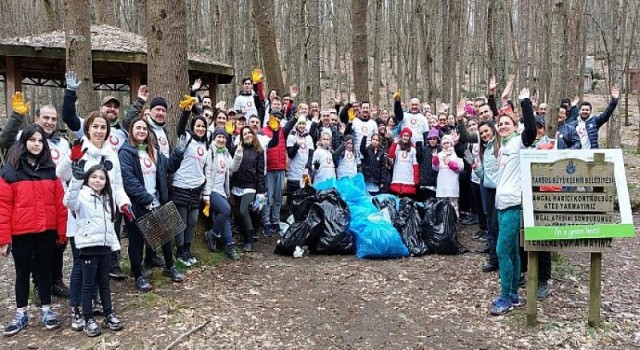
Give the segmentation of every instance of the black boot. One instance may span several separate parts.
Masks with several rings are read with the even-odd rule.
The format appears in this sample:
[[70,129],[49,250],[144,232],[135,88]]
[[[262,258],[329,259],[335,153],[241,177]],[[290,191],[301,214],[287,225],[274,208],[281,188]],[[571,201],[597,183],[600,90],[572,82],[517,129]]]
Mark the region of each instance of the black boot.
[[217,241],[216,236],[212,230],[211,230],[204,232],[204,236],[208,249],[212,252],[216,252],[217,250]]
[[117,280],[122,280],[126,279],[126,276],[122,270],[120,266],[120,262],[121,256],[120,251],[115,251],[111,253],[111,257],[112,261],[111,268],[109,275],[112,279]]
[[243,251],[246,252],[252,252],[254,251],[253,242],[253,237],[256,231],[252,230],[247,230],[244,234],[244,238]]
[[236,251],[233,243],[230,243],[225,245],[224,250],[231,260],[238,260],[241,258],[240,257]]

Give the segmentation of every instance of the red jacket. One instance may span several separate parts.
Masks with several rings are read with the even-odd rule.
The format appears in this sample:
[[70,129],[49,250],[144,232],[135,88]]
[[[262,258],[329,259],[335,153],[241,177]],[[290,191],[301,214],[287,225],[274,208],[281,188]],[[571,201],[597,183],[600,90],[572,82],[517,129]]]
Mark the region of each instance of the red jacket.
[[[278,129],[279,137],[279,142],[277,146],[266,150],[266,154],[267,160],[266,165],[267,171],[273,171],[286,170],[287,166],[286,161],[287,161],[286,142],[285,134],[282,127]],[[269,126],[265,126],[262,130],[264,134],[270,138],[273,138],[273,130]]]
[[39,233],[49,230],[55,230],[59,238],[63,240],[66,238],[67,218],[67,210],[63,204],[64,193],[61,181],[55,175],[55,166],[51,168],[42,168],[37,170],[27,169],[23,166],[18,170],[13,169],[10,165],[6,165],[0,174],[0,245],[12,243],[12,236],[33,233]]

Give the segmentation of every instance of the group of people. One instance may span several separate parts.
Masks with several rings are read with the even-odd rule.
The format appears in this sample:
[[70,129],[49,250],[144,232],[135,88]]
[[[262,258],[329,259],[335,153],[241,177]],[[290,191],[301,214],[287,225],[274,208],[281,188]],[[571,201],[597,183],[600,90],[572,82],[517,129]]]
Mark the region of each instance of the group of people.
[[[612,88],[609,106],[603,113],[593,116],[590,103],[564,99],[558,106],[558,128],[555,139],[545,136],[546,103],[538,103],[536,112],[527,88],[519,93],[519,111],[509,99],[511,84],[507,86],[500,101],[496,101],[497,84],[493,78],[488,86],[488,96],[460,102],[454,117],[443,103],[433,115],[430,105],[411,98],[406,109],[399,92],[393,95],[393,111],[373,109],[370,103],[352,98],[343,105],[338,97],[334,105],[321,110],[319,102],[304,103],[297,100],[298,88],[292,87],[282,98],[277,90],[265,95],[262,72],[256,69],[242,81],[242,89],[230,109],[224,101],[214,104],[209,96],[197,96],[202,81],[196,80],[181,103],[175,141],[166,127],[168,103],[163,97],[150,98],[147,86],[139,86],[137,98],[120,118],[120,101],[111,95],[104,98],[98,110],[80,117],[75,110],[79,83],[74,72],[67,72],[62,119],[76,140],[72,146],[57,128],[57,110],[51,105],[40,106],[35,114],[33,124],[20,128],[31,107],[19,91],[13,97],[13,112],[0,134],[0,147],[9,150],[0,174],[0,253],[6,257],[10,251],[15,263],[16,313],[3,333],[11,337],[29,324],[27,309],[31,274],[41,309],[41,319],[47,329],[59,328],[60,320],[51,307],[51,293],[70,298],[71,328],[95,336],[102,332],[94,316],[98,311],[104,315],[103,326],[115,331],[123,328],[110,300],[109,279],[127,279],[121,268],[120,240],[125,231],[128,237],[128,256],[136,288],[143,293],[153,289],[144,269],[163,267],[163,275],[177,283],[185,279],[175,265],[176,260],[186,267],[199,264],[191,249],[200,212],[209,216],[204,239],[212,252],[220,245],[231,260],[239,259],[232,232],[234,225],[240,230],[243,252],[253,252],[259,231],[267,237],[280,233],[283,198],[306,185],[363,173],[369,194],[391,193],[421,201],[436,197],[449,200],[464,224],[480,224],[479,238],[487,240],[483,251],[489,255],[481,270],[488,272],[500,270],[501,294],[491,305],[491,314],[504,314],[519,304],[518,288],[522,274],[519,241],[521,206],[519,156],[520,149],[574,149],[598,147],[598,129],[608,120],[616,106],[619,95],[617,87]],[[162,258],[147,243],[135,220],[172,201],[186,227],[161,247]],[[549,253],[541,255],[539,297],[547,297],[551,263]],[[68,288],[61,270],[66,246],[71,245],[73,263]]]

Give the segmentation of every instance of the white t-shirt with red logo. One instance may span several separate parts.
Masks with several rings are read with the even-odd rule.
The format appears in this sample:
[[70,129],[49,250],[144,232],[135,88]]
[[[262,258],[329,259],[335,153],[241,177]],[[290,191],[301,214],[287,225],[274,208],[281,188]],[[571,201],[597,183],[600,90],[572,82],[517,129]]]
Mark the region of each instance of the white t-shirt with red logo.
[[147,151],[145,150],[139,150],[138,152],[140,164],[142,170],[145,189],[149,194],[153,196],[153,200],[152,205],[155,207],[160,206],[159,197],[157,191],[157,168],[156,164],[152,161]]
[[407,127],[411,130],[412,134],[411,141],[414,145],[418,142],[424,142],[423,133],[428,131],[428,122],[424,115],[421,113],[412,114],[414,113],[405,112],[403,118],[402,124],[402,128]]
[[[304,169],[308,161],[309,150],[314,150],[313,141],[310,135],[306,135],[300,145],[297,153],[294,158],[289,160],[288,164],[287,179],[291,181],[302,181]],[[286,147],[293,147],[298,139],[293,133],[288,136],[287,140]]]
[[221,195],[226,198],[227,196],[225,189],[225,182],[228,178],[229,168],[232,160],[229,154],[226,150],[221,153],[216,153],[215,146],[212,146],[212,160],[211,171],[209,175],[211,183],[211,192],[215,192]]
[[[318,148],[313,155],[312,162],[312,166],[315,172],[314,179],[314,183],[319,183],[323,181],[331,178],[335,179],[336,175],[335,166],[333,160],[333,155],[331,151],[323,148]],[[320,167],[317,169],[315,169],[315,165],[316,161],[320,163]]]
[[377,134],[377,124],[374,120],[370,119],[365,121],[359,118],[355,118],[352,122],[352,127],[354,139],[354,149],[359,149],[362,139],[365,135],[367,137],[366,146],[368,147],[370,144],[372,135]]
[[[184,156],[179,169],[176,172],[173,179],[173,186],[185,189],[193,189],[198,187],[204,183],[205,179],[204,170],[205,172],[205,166],[210,164],[211,158],[211,153],[207,148],[205,142],[197,141],[194,138],[188,145],[184,152]],[[186,137],[190,138],[191,137],[188,133]]]
[[257,115],[258,114],[253,95],[253,90],[251,95],[238,95],[234,102],[234,108],[236,111],[240,111],[248,118],[252,115]]
[[404,184],[411,185],[415,185],[414,178],[414,165],[417,165],[416,151],[415,147],[411,147],[410,150],[403,150],[402,151],[400,147],[396,147],[395,154],[395,161],[393,170],[392,183]]
[[353,176],[357,174],[357,161],[355,153],[352,151],[345,151],[343,156],[340,160],[336,171],[338,179],[345,177],[349,177]]
[[110,135],[106,141],[115,153],[117,154],[119,150],[126,141],[127,143],[127,138],[125,133],[122,129],[118,129],[112,128],[110,131]]

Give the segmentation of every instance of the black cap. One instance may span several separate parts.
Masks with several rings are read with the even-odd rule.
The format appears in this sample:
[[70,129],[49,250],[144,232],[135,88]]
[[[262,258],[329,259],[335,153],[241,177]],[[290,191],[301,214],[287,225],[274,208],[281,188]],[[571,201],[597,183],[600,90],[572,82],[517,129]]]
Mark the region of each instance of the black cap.
[[538,115],[536,117],[535,115],[535,120],[537,125],[544,126],[545,126],[545,121],[543,117]]
[[151,102],[150,105],[150,109],[152,109],[157,106],[162,106],[166,109],[168,109],[168,107],[167,103],[165,99],[161,97],[154,97]]

